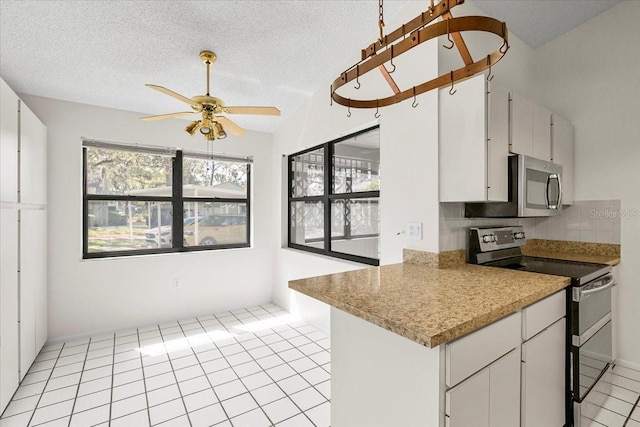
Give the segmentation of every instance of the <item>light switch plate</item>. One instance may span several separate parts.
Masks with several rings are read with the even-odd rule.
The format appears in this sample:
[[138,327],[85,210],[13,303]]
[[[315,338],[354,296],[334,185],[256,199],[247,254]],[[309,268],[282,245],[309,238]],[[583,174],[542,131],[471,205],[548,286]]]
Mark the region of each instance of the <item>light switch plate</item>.
[[407,224],[407,230],[406,232],[408,239],[415,240],[422,240],[422,223],[420,222],[410,222],[408,223]]

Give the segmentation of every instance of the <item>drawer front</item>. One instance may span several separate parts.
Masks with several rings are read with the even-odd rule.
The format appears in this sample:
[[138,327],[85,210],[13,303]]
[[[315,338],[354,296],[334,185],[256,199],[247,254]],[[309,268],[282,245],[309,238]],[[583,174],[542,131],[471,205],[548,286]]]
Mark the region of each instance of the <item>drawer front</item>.
[[565,316],[566,308],[566,291],[562,290],[544,299],[525,308],[523,312],[522,336],[525,341],[529,339],[555,322]]
[[452,387],[502,356],[520,345],[521,339],[521,314],[518,312],[446,345],[446,386]]

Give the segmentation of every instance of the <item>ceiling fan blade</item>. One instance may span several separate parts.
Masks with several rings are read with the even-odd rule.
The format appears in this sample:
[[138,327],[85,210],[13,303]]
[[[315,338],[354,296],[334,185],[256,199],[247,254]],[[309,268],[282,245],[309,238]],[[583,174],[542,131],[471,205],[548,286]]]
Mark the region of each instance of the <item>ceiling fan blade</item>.
[[246,132],[245,130],[236,124],[234,122],[223,116],[217,116],[216,119],[223,127],[225,129],[229,131],[235,135],[238,136],[244,135]]
[[224,111],[230,114],[240,114],[263,115],[267,115],[280,116],[280,110],[274,107],[262,107],[240,106],[232,106],[224,108]]
[[198,112],[194,111],[190,111],[192,112],[180,112],[165,114],[160,115],[148,116],[140,118],[141,120],[150,121],[160,120],[165,119],[184,116],[187,115],[198,114]]
[[201,105],[194,101],[189,98],[179,94],[161,86],[149,84],[144,85],[153,89],[170,96],[174,98],[190,105],[196,108],[201,109]]

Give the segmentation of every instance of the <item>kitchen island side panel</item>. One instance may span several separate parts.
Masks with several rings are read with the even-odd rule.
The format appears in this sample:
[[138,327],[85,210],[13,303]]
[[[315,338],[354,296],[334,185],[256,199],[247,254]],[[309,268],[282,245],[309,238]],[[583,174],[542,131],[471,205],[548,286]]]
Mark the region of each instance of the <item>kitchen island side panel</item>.
[[332,373],[331,388],[331,426],[336,427],[378,427],[401,426],[444,427],[444,386],[444,346],[429,348],[338,309],[331,307],[331,369]]

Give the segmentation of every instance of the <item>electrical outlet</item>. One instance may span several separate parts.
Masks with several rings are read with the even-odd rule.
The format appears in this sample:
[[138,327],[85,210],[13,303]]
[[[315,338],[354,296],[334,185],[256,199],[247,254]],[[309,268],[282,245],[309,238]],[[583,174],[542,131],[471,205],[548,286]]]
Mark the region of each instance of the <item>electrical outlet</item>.
[[171,284],[171,288],[174,289],[178,289],[181,287],[181,283],[179,278],[173,278]]
[[415,240],[422,240],[422,223],[420,222],[411,222],[407,223],[407,235],[408,239]]

